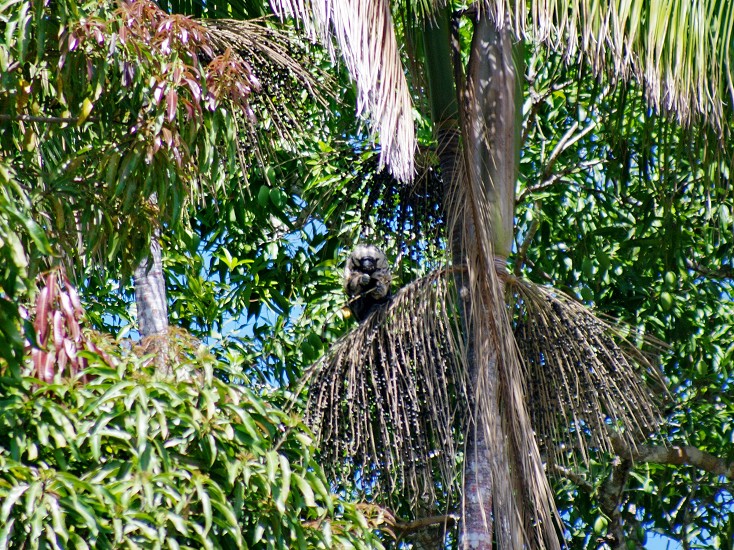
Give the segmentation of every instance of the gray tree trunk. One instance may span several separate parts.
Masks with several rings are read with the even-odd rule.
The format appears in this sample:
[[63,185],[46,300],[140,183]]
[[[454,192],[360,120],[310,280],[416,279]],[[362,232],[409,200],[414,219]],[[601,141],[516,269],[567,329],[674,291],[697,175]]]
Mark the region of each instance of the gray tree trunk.
[[160,231],[155,231],[151,238],[149,255],[143,259],[134,272],[134,284],[138,326],[141,337],[146,350],[156,354],[156,366],[162,373],[168,373],[167,357],[168,353],[168,317],[165,278],[163,274],[161,254]]

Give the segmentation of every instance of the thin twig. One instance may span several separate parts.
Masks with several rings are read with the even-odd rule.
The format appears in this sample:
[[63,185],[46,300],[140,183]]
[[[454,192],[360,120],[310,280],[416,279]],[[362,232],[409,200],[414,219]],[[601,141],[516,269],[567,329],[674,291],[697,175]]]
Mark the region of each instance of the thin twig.
[[553,468],[558,474],[572,482],[580,488],[590,494],[594,493],[596,489],[593,484],[586,480],[584,476],[567,467],[565,467],[559,464],[554,464]]
[[[551,187],[564,177],[572,173],[574,173],[582,169],[586,169],[603,163],[602,159],[597,159],[590,161],[585,161],[568,167],[558,172],[553,173],[543,179],[537,184],[526,187],[518,197],[517,199],[517,203],[521,203],[529,195],[546,189]],[[591,192],[595,192],[598,190],[588,190]]]
[[514,271],[515,276],[519,277],[525,264],[529,247],[540,225],[539,216],[541,209],[541,202],[536,200],[535,207],[536,214],[534,217],[516,257],[514,268],[513,273]]

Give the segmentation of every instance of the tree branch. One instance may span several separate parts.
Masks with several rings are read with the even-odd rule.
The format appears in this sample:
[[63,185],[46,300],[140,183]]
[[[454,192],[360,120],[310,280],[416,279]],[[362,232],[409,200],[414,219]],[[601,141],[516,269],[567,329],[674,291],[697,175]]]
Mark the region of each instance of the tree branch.
[[540,205],[540,201],[536,201],[535,207],[536,213],[516,256],[514,268],[514,273],[518,278],[521,274],[522,270],[527,258],[527,252],[532,241],[540,225],[539,217],[541,209]]
[[[617,455],[612,465],[612,473],[599,489],[599,501],[600,509],[609,520],[605,542],[613,549],[626,549],[629,542],[636,542],[633,537],[627,541],[625,534],[622,502],[629,473],[636,463],[651,463],[678,466],[686,465],[693,466],[713,475],[725,477],[730,480],[734,480],[734,461],[727,461],[692,446],[639,445],[632,450],[617,433],[609,433],[614,450]],[[560,475],[570,480],[587,493],[592,494],[596,492],[596,487],[583,476],[572,470],[559,465],[554,465],[554,470]]]
[[[41,116],[25,115],[21,114],[17,115],[0,114],[0,120],[46,123],[64,123],[77,124],[81,118],[75,117],[61,117]],[[87,121],[97,121],[97,119],[93,117],[89,117],[84,120]]]
[[713,270],[695,263],[688,259],[687,258],[686,263],[687,267],[706,277],[717,279],[727,279],[734,278],[734,268],[726,266],[722,266],[719,270]]
[[411,521],[405,520],[396,515],[389,509],[373,503],[364,503],[356,505],[367,518],[369,522],[375,528],[381,529],[389,534],[397,540],[415,533],[431,528],[446,528],[451,527],[459,521],[459,516],[456,514],[434,515],[416,519]]
[[669,447],[661,446],[644,445],[637,448],[631,458],[636,462],[642,462],[673,465],[689,465],[694,466],[714,475],[726,477],[734,481],[734,461],[730,462],[700,450],[692,446],[673,446]]
[[626,458],[616,457],[613,463],[612,471],[606,482],[602,485],[599,500],[600,508],[605,515],[609,518],[606,539],[612,549],[626,549],[626,540],[622,515],[622,509],[621,505],[624,491],[633,462]]
[[692,446],[686,445],[682,446],[640,445],[631,450],[617,434],[611,434],[611,441],[615,452],[622,457],[635,462],[674,465],[689,465],[694,466],[712,474],[726,477],[734,481],[734,461],[729,462]]
[[[526,187],[520,194],[517,199],[517,203],[522,203],[530,194],[538,192],[551,187],[555,184],[562,178],[581,169],[586,169],[603,163],[603,161],[598,159],[581,162],[575,165],[570,166],[558,172],[555,172],[545,177],[538,183]],[[588,190],[591,192],[595,192],[598,190]]]
[[587,481],[585,477],[575,472],[569,468],[557,464],[553,464],[553,469],[560,475],[573,482],[580,488],[590,494],[594,493],[595,489],[594,485],[588,481]]

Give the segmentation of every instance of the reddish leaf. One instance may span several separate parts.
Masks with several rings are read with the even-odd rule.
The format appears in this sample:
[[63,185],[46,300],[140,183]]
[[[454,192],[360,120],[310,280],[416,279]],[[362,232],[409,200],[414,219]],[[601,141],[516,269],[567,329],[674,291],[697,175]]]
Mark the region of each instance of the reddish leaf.
[[46,285],[40,292],[36,301],[36,317],[34,322],[34,326],[36,333],[37,340],[42,347],[45,347],[48,330],[48,317],[50,292],[50,288]]
[[171,130],[165,127],[164,126],[161,130],[162,138],[166,145],[170,148],[172,144],[172,134]]
[[[63,347],[57,351],[56,369],[59,374],[63,374],[67,363],[68,359]],[[49,365],[50,370],[47,370],[46,373],[47,378],[43,378],[48,382],[52,382],[54,377],[53,366],[53,362],[51,362],[51,365]],[[48,377],[50,373],[50,378]]]
[[77,320],[83,314],[83,310],[78,293],[74,286],[73,287],[65,276],[64,280],[68,295],[75,312]]
[[174,120],[176,115],[177,105],[178,98],[175,89],[170,89],[166,97],[166,109],[168,121],[170,122]]
[[[51,352],[47,352],[39,351],[39,362],[37,370],[37,377],[43,381],[49,383],[53,382],[55,372],[54,371],[54,364],[55,354]],[[59,367],[63,369],[63,366]]]
[[66,292],[60,292],[61,309],[66,317],[72,319],[76,319],[75,311],[72,305],[71,299],[69,297]]
[[79,43],[78,39],[74,34],[70,34],[68,37],[67,44],[67,49],[70,53],[71,52],[75,50]]
[[161,100],[163,96],[163,83],[160,83],[154,90],[153,94],[154,100],[156,105],[159,105]]
[[201,89],[198,83],[194,80],[190,78],[186,78],[185,81],[191,91],[192,96],[197,104],[200,102],[201,94]]
[[62,347],[65,335],[64,324],[64,318],[61,312],[57,310],[53,312],[53,326],[54,332],[53,336],[54,340],[54,346],[57,351]]
[[78,362],[77,351],[76,347],[71,340],[65,339],[64,342],[64,349],[72,365],[77,366]]

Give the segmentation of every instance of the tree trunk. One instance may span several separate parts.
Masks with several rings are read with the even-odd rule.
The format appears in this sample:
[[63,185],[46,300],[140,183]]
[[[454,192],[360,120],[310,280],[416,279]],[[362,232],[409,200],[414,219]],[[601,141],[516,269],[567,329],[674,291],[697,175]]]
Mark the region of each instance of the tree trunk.
[[155,354],[156,365],[159,371],[165,374],[169,373],[167,358],[168,352],[168,317],[165,281],[162,266],[160,238],[160,233],[157,229],[151,238],[149,255],[140,262],[134,273],[134,283],[138,325],[140,335],[146,350]]
[[[463,549],[491,549],[494,535],[503,548],[560,547],[552,524],[553,496],[546,480],[523,398],[521,369],[506,311],[502,280],[496,275],[495,263],[503,269],[513,243],[515,186],[519,164],[520,89],[513,56],[510,30],[501,30],[487,12],[477,13],[466,79],[464,79],[457,45],[450,46],[447,19],[425,27],[425,45],[431,106],[438,139],[438,153],[444,180],[447,216],[454,264],[467,266],[457,277],[463,326],[467,342],[467,377],[475,396],[466,440],[463,512],[460,545]],[[458,87],[461,109],[457,106],[454,81]]]
[[[427,23],[424,38],[432,113],[437,132],[438,153],[444,185],[445,210],[450,226],[452,261],[454,265],[467,265],[467,251],[475,246],[475,226],[471,214],[460,214],[462,209],[467,208],[463,180],[467,177],[460,144],[460,116],[455,85],[461,90],[464,82],[458,44],[455,37],[450,35],[448,18],[445,13],[443,18],[437,18],[436,23]],[[461,530],[461,548],[491,548],[493,535],[492,496],[493,492],[493,472],[490,449],[485,436],[485,426],[478,421],[482,419],[474,413],[467,415],[470,420],[466,435]],[[464,270],[457,272],[455,278],[463,329],[467,340],[466,357],[469,382],[474,390],[478,387],[475,343],[469,318],[470,303],[469,298],[470,283]],[[468,407],[475,410],[474,404],[470,403]]]

